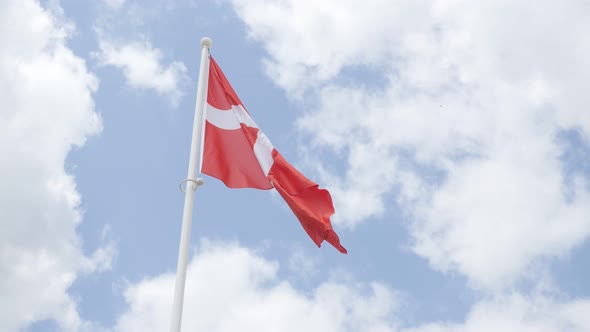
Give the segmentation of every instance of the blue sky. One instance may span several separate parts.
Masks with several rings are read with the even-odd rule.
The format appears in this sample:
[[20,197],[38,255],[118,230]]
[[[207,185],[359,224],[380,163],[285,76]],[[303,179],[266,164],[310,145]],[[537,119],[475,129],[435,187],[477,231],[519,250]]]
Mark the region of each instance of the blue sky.
[[225,188],[221,182],[208,176],[196,196],[183,326],[185,331],[372,331],[376,332],[491,331],[590,331],[590,291],[587,259],[590,254],[590,98],[584,89],[590,75],[588,5],[581,0],[560,4],[541,0],[534,8],[509,1],[330,1],[214,1],[146,0],[58,1],[6,0],[0,6],[0,171],[6,175],[0,188],[0,331],[162,331],[169,327],[183,203],[178,185],[186,176],[200,56],[200,39],[207,35],[213,39],[212,53],[258,125],[290,163],[331,192],[337,209],[332,222],[349,254],[344,256],[327,244],[318,250],[276,192]]

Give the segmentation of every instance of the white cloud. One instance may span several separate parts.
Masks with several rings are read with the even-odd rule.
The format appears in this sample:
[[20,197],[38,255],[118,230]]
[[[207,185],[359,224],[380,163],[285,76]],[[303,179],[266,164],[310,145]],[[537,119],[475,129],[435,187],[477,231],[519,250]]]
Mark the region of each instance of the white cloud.
[[103,0],[104,3],[110,8],[116,10],[122,8],[125,3],[125,0]]
[[[409,220],[408,228],[416,241],[414,250],[438,269],[457,271],[467,276],[473,286],[488,289],[503,288],[524,277],[527,270],[546,258],[558,257],[585,241],[590,233],[590,195],[585,184],[588,180],[578,176],[572,187],[564,181],[560,156],[564,149],[555,138],[563,129],[578,128],[587,141],[590,136],[590,118],[586,111],[590,96],[582,90],[590,73],[590,45],[584,41],[590,33],[589,6],[582,2],[556,3],[549,1],[537,2],[535,6],[509,1],[484,1],[475,6],[469,1],[364,1],[361,6],[355,1],[251,1],[233,0],[234,7],[247,26],[252,37],[262,43],[270,55],[264,62],[272,79],[291,93],[310,96],[320,101],[299,122],[299,127],[314,143],[314,149],[334,151],[347,167],[343,172],[320,169],[334,196],[337,210],[336,223],[352,227],[370,217],[382,214],[389,204],[392,192]],[[345,85],[340,79],[348,68],[376,71],[384,83],[379,86],[367,82]]]
[[84,60],[76,56],[66,45],[67,36],[75,28],[62,19],[59,7],[52,7],[52,11],[44,9],[35,1],[14,0],[0,2],[0,145],[2,184],[0,188],[0,295],[0,331],[15,331],[41,320],[54,320],[63,331],[76,331],[86,324],[78,315],[75,301],[67,290],[80,274],[108,268],[114,249],[109,246],[101,247],[91,256],[85,255],[76,228],[81,221],[80,198],[74,178],[63,169],[66,156],[74,146],[82,146],[88,136],[96,134],[101,131],[101,119],[94,111],[92,94],[97,88],[97,80],[87,69]]
[[[590,327],[590,320],[586,314],[590,308],[590,299],[560,301],[553,299],[554,295],[537,292],[529,296],[516,293],[483,299],[475,303],[466,315],[463,322],[444,322],[421,323],[416,326],[402,326],[406,316],[412,313],[400,310],[407,307],[404,297],[383,285],[375,282],[366,284],[325,282],[310,290],[302,291],[278,277],[278,264],[265,258],[250,249],[227,243],[211,243],[206,241],[189,264],[183,316],[183,330],[225,332],[241,330],[254,331],[287,331],[332,332],[359,331],[382,332],[482,332],[491,331],[538,332],[587,331]],[[124,294],[129,307],[119,318],[113,330],[118,332],[135,331],[161,331],[169,328],[174,281],[174,274],[167,273],[130,284]]]
[[272,1],[258,0],[254,1],[237,0],[231,1],[240,17],[245,21],[252,37],[263,42],[272,57],[267,64],[268,72],[276,82],[294,92],[300,91],[303,85],[315,85],[336,76],[344,66],[359,64],[378,65],[390,57],[391,50],[398,47],[400,35],[423,24],[420,20],[414,20],[426,11],[423,5],[426,1],[400,1],[400,5],[394,5],[390,2],[371,0],[361,2],[348,0],[344,1]]
[[140,89],[154,90],[159,94],[169,98],[173,106],[177,106],[180,100],[183,95],[181,86],[189,79],[186,73],[186,67],[183,62],[173,61],[167,66],[161,65],[163,54],[158,48],[154,48],[148,41],[138,42],[133,42],[125,44],[119,44],[107,39],[99,33],[99,38],[100,52],[98,55],[99,61],[104,65],[111,65],[122,70],[125,76],[127,83],[132,87]]
[[[277,278],[278,264],[267,260],[249,249],[233,245],[207,242],[189,264],[183,318],[183,330],[227,332],[232,331],[316,331],[329,332],[358,331],[381,332],[393,331],[390,317],[397,305],[395,293],[380,284],[357,285],[327,282],[320,285],[308,294],[300,292],[289,283]],[[169,328],[174,280],[174,274],[164,274],[130,285],[125,293],[129,308],[119,319],[114,330],[122,332],[129,331],[162,331]]]
[[514,294],[502,298],[484,301],[476,304],[468,314],[464,322],[460,324],[454,323],[432,323],[403,331],[406,332],[493,332],[497,331],[512,332],[559,332],[563,331],[574,332],[581,332],[590,330],[590,320],[587,313],[590,308],[590,300],[575,300],[567,302],[556,301],[544,296],[526,297],[518,294]]
[[292,247],[292,252],[288,260],[288,267],[290,272],[292,276],[295,276],[305,281],[309,280],[316,275],[319,270],[319,264],[318,260],[316,256],[306,254],[300,247]]

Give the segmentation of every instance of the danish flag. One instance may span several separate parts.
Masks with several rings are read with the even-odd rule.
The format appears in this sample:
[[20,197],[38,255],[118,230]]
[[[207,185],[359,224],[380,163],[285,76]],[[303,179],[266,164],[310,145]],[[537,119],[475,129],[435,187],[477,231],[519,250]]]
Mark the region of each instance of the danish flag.
[[229,188],[251,188],[267,190],[275,188],[292,210],[307,233],[318,247],[325,240],[342,253],[347,253],[333,229],[329,218],[335,213],[330,193],[307,178],[286,161],[256,124],[238,97],[213,57],[210,57],[210,66],[207,97],[202,172],[220,180]]

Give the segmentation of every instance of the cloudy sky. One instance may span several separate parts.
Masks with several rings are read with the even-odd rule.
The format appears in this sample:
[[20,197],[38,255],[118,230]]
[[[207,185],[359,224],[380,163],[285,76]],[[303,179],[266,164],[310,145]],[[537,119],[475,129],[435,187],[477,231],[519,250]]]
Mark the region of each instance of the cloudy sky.
[[349,254],[344,256],[329,245],[317,249],[276,191],[230,190],[209,176],[196,195],[183,324],[184,331],[453,332],[518,331],[590,331],[590,93],[590,4],[586,0],[519,2],[512,1],[372,0],[185,0],[1,0],[0,5],[0,325],[0,331],[79,331],[100,332],[165,331],[169,329],[183,202],[177,185],[186,177],[202,36],[213,38],[212,53],[251,114],[276,147],[292,164],[332,193],[336,209],[333,224]]

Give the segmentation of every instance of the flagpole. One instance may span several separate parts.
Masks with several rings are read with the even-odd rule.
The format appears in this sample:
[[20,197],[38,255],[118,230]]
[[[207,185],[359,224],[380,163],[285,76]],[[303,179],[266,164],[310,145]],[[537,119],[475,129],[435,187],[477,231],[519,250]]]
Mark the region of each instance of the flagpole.
[[212,43],[211,38],[205,37],[200,41],[202,46],[200,68],[197,91],[195,111],[190,154],[188,173],[187,179],[183,181],[186,185],[183,216],[177,267],[174,298],[170,332],[181,332],[181,327],[184,293],[189,250],[193,208],[194,204],[194,194],[196,190],[204,181],[200,178],[196,178],[197,174],[197,169],[201,155],[200,151],[201,147],[204,105],[206,97],[209,69],[209,49]]

